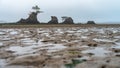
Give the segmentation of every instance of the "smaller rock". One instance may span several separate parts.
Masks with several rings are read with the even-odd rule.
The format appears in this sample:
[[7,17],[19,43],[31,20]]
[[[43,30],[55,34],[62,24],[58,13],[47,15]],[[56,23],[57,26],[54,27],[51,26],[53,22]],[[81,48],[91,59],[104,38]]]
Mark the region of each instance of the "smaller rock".
[[67,17],[63,23],[64,24],[74,24],[73,19],[71,17]]
[[95,24],[95,22],[93,21],[88,21],[87,24]]
[[56,16],[51,16],[51,20],[47,23],[50,24],[58,24],[58,20]]

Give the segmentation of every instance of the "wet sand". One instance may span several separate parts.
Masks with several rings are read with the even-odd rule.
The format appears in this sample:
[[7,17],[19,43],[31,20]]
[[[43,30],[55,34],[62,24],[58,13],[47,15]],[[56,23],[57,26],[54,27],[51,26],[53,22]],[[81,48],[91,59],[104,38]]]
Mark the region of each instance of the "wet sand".
[[2,28],[0,30],[0,68],[119,68],[120,62],[120,27],[83,27],[54,27],[44,28],[40,27],[42,28],[9,28],[11,29],[5,28],[6,29]]

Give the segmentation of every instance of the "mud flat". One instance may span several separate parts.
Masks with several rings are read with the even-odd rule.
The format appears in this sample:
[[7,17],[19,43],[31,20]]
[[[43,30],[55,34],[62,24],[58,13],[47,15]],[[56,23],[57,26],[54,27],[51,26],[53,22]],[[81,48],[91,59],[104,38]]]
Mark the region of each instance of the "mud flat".
[[95,27],[52,27],[46,28],[42,27],[38,28],[0,28],[0,68],[120,68],[120,27],[99,27],[93,26]]
[[45,23],[47,24],[43,23],[39,23],[41,24],[0,24],[0,28],[46,28],[50,27],[48,28],[53,27],[80,27],[84,28],[89,27],[120,27],[120,24],[49,24]]

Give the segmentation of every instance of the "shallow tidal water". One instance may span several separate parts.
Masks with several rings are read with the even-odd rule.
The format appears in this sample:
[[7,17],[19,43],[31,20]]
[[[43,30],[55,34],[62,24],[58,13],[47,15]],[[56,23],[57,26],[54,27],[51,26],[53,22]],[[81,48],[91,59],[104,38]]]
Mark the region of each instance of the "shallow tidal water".
[[[12,29],[0,29],[0,68],[79,68],[80,65],[83,68],[94,68],[102,66],[104,64],[109,67],[113,62],[113,68],[118,67],[119,67],[119,60],[116,60],[120,58],[120,28],[116,27],[112,28],[113,27],[107,28],[104,27],[100,28],[95,27],[89,28],[83,28],[79,27],[69,28],[57,28],[53,27],[55,28],[34,28],[28,29],[30,28]],[[107,63],[108,60],[111,60],[111,62]]]

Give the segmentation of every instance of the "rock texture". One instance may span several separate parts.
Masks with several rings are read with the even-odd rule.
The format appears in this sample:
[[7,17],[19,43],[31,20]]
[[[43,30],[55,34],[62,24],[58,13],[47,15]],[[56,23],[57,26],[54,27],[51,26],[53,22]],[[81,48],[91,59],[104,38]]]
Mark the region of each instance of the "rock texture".
[[33,12],[32,12],[27,19],[22,19],[17,22],[17,23],[22,24],[39,24],[39,21],[37,19],[37,14],[39,13]]
[[67,17],[63,23],[64,24],[74,24],[73,19],[71,17]]
[[58,24],[58,20],[56,16],[51,16],[51,20],[47,23],[50,24]]
[[95,24],[95,22],[93,21],[88,21],[87,24]]

